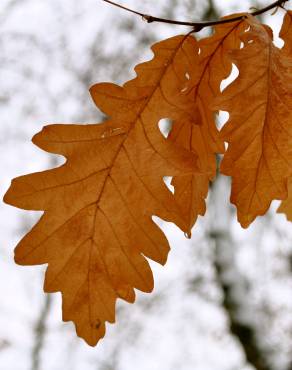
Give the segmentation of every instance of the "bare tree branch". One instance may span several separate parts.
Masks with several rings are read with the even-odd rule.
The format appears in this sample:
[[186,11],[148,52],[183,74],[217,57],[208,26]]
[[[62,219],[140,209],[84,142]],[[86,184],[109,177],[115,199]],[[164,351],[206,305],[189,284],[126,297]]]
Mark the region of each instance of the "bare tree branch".
[[[232,18],[213,21],[195,22],[190,22],[174,20],[157,17],[142,13],[132,9],[128,8],[109,0],[101,0],[103,1],[127,11],[135,14],[141,16],[143,20],[147,21],[147,23],[151,23],[155,22],[173,24],[180,25],[189,26],[193,27],[193,32],[200,32],[203,28],[216,25],[218,24],[229,23],[240,20],[246,16],[240,16]],[[250,14],[256,16],[264,13],[272,9],[279,7],[283,7],[285,3],[290,0],[278,0],[263,8],[246,14]]]

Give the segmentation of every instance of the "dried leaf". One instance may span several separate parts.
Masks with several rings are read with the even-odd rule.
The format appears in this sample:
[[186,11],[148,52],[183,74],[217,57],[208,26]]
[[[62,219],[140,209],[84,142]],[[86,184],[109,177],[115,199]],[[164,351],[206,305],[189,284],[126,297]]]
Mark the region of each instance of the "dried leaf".
[[[284,18],[282,27],[279,36],[283,39],[284,43],[283,50],[285,52],[292,58],[292,11],[287,11],[287,12]],[[291,176],[288,182],[288,198],[282,201],[280,206],[277,211],[278,213],[282,213],[286,214],[288,220],[292,222],[292,178]],[[292,147],[292,136],[290,142]],[[291,166],[292,168],[292,163]]]
[[[118,297],[133,303],[135,299],[135,288],[149,293],[153,288],[153,275],[146,257],[162,264],[166,262],[169,245],[163,233],[152,220],[153,214],[179,226],[188,236],[198,216],[204,214],[209,182],[216,176],[216,154],[224,152],[224,140],[229,144],[221,166],[221,172],[232,177],[231,201],[238,207],[238,217],[243,227],[247,227],[257,216],[265,213],[273,199],[285,199],[279,209],[292,221],[292,124],[292,99],[291,12],[287,12],[280,35],[285,43],[281,50],[273,46],[271,30],[251,17],[232,23],[217,26],[213,35],[198,42],[191,36],[178,36],[153,45],[154,59],[136,66],[137,77],[122,86],[106,83],[94,85],[91,89],[92,97],[98,107],[110,117],[105,123],[92,125],[49,125],[32,139],[35,144],[46,151],[63,155],[67,160],[65,164],[55,169],[19,177],[14,180],[4,199],[8,203],[24,209],[45,211],[40,220],[18,245],[15,254],[16,262],[23,265],[48,264],[44,288],[46,292],[62,291],[63,300],[63,320],[75,322],[77,333],[91,345],[95,345],[105,334],[105,322],[115,322],[115,304]],[[231,73],[232,62],[239,68],[239,77],[220,94],[220,83]],[[217,110],[229,111],[230,118],[219,135],[214,115]],[[158,126],[160,119],[173,120],[173,128],[167,140],[162,136]],[[163,180],[167,176],[173,176],[174,194],[169,191]],[[289,178],[289,196],[287,199],[287,183]]]
[[231,61],[236,64],[239,70],[239,77],[224,90],[222,97],[217,99],[216,108],[230,112],[229,120],[222,130],[222,138],[230,144],[222,162],[221,172],[232,177],[232,183],[231,202],[237,206],[238,212],[238,218],[242,226],[246,227],[259,215],[264,215],[273,199],[285,199],[287,195],[287,179],[291,172],[292,150],[291,140],[292,134],[291,116],[292,108],[292,79],[290,71],[292,61],[286,54],[273,45],[270,29],[260,24],[253,18],[249,16],[250,30],[242,35],[243,49],[230,52]]
[[[184,120],[176,121],[170,134],[169,139],[194,152],[198,158],[198,162],[201,173],[195,173],[183,176],[176,177],[172,180],[175,190],[175,197],[177,201],[189,222],[190,230],[195,223],[198,215],[204,215],[206,208],[205,202],[208,192],[209,182],[215,178],[217,165],[216,154],[224,152],[224,143],[222,139],[219,135],[215,120],[215,111],[212,107],[212,103],[216,97],[220,94],[220,85],[223,79],[228,77],[232,68],[232,64],[228,55],[228,50],[239,48],[241,41],[239,36],[245,29],[247,25],[244,19],[240,21],[232,23],[220,24],[214,28],[214,34],[210,37],[199,40],[198,47],[200,50],[199,57],[196,68],[197,72],[193,74],[193,78],[189,80],[183,92],[191,97],[194,105],[194,115],[192,120]],[[239,16],[237,14],[225,18]],[[190,61],[193,65],[196,61]]]
[[292,11],[287,11],[283,21],[283,23],[279,36],[283,39],[284,43],[283,50],[284,51],[291,56],[292,54]]
[[288,198],[282,201],[280,206],[277,211],[279,213],[284,213],[289,221],[292,221],[292,177],[290,177],[288,181]]
[[93,125],[49,125],[32,139],[35,144],[46,151],[63,155],[68,161],[61,167],[43,172],[22,176],[14,180],[5,197],[5,202],[24,209],[45,211],[39,222],[22,240],[16,248],[15,259],[18,264],[29,265],[48,263],[44,288],[46,292],[62,291],[63,300],[63,317],[65,321],[72,320],[76,326],[77,333],[91,345],[95,345],[105,334],[105,322],[115,322],[115,302],[118,297],[132,303],[135,298],[134,287],[147,293],[153,289],[153,275],[145,256],[162,264],[166,262],[169,246],[165,236],[152,220],[151,216],[156,215],[168,221],[175,222],[183,231],[187,231],[187,222],[183,219],[171,193],[163,182],[163,177],[190,173],[197,169],[195,156],[164,138],[158,128],[159,119],[166,117],[174,120],[190,118],[192,106],[185,95],[181,95],[181,90],[186,80],[186,74],[193,74],[185,60],[192,58],[196,42],[193,37],[178,36],[153,45],[154,59],[136,67],[137,77],[121,87],[110,83],[97,84],[91,88],[92,97],[100,109],[112,118],[105,123]]

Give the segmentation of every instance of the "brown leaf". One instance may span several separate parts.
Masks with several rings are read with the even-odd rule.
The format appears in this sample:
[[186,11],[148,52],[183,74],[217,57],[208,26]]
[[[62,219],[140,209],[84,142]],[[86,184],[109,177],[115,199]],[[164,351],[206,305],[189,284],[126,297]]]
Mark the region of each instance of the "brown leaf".
[[[216,97],[220,94],[220,85],[223,79],[228,77],[232,68],[232,64],[228,54],[229,50],[239,48],[241,41],[239,36],[245,29],[247,25],[244,19],[233,23],[220,24],[214,28],[214,34],[210,37],[199,40],[197,53],[200,51],[196,67],[197,71],[189,80],[183,92],[191,97],[194,107],[194,115],[192,120],[184,120],[176,121],[170,134],[169,139],[194,152],[198,158],[198,162],[201,173],[199,172],[178,177],[174,177],[172,183],[175,189],[175,197],[189,223],[189,230],[195,223],[198,215],[204,215],[206,208],[205,202],[208,192],[209,181],[211,181],[215,178],[217,165],[216,160],[216,153],[224,153],[224,142],[219,135],[215,120],[215,109],[212,109],[212,103]],[[225,18],[233,18],[240,14],[236,14]],[[195,59],[192,64],[196,63]]]
[[[292,11],[287,11],[287,12],[284,18],[282,27],[280,32],[280,36],[283,40],[284,42],[283,51],[286,52],[292,59]],[[288,220],[292,222],[292,177],[290,177],[288,181],[288,198],[282,201],[280,206],[277,211],[278,213],[282,213],[286,214]],[[292,147],[292,136],[290,139],[290,144]],[[292,163],[291,166],[292,168]]]
[[290,10],[291,11],[287,11],[285,15],[279,36],[283,39],[284,43],[283,50],[284,51],[291,56],[292,54],[292,11]]
[[285,199],[287,195],[287,179],[291,172],[292,150],[291,140],[292,134],[291,116],[292,108],[292,80],[290,70],[292,61],[286,54],[274,46],[271,37],[271,30],[258,23],[254,18],[249,16],[250,30],[242,35],[243,49],[230,53],[232,62],[236,64],[239,70],[239,77],[224,90],[222,97],[218,98],[215,106],[230,113],[229,120],[222,130],[222,138],[230,144],[222,162],[221,172],[232,177],[232,184],[231,201],[238,207],[238,218],[242,226],[246,227],[259,215],[264,215],[273,199]]
[[165,236],[152,220],[152,214],[175,223],[186,232],[189,226],[180,213],[172,194],[163,182],[163,177],[190,173],[197,169],[195,156],[164,138],[159,131],[158,123],[161,118],[186,119],[190,117],[192,105],[181,91],[188,75],[193,73],[186,61],[194,57],[193,53],[197,41],[192,37],[178,36],[153,45],[154,59],[136,67],[137,77],[121,87],[107,83],[94,85],[91,89],[92,97],[101,110],[112,118],[105,123],[93,125],[49,125],[32,139],[35,144],[46,151],[63,155],[67,160],[65,164],[55,169],[19,177],[14,180],[5,197],[5,202],[24,209],[45,211],[37,225],[22,239],[15,251],[15,261],[22,265],[48,264],[44,288],[46,292],[62,291],[63,300],[63,319],[74,321],[78,335],[84,338],[89,345],[94,345],[105,335],[105,321],[115,322],[115,302],[118,297],[132,303],[135,298],[134,287],[147,293],[153,289],[153,275],[145,256],[162,264],[166,262],[169,246]]
[[284,213],[289,221],[292,221],[292,177],[290,177],[288,181],[288,198],[282,201],[280,206],[277,211],[279,213]]

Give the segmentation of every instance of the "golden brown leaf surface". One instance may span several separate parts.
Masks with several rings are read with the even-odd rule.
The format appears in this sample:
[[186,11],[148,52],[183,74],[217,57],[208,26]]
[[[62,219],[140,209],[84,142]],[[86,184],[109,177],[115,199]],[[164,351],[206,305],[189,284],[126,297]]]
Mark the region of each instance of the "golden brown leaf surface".
[[[291,59],[292,57],[292,11],[287,11],[286,15],[285,15],[282,27],[280,32],[280,36],[283,40],[284,42],[283,51],[287,53]],[[282,213],[286,214],[288,220],[292,222],[292,177],[290,177],[288,183],[288,198],[282,201],[280,206],[277,211],[278,213]],[[290,138],[290,144],[292,147],[292,135]],[[291,166],[292,168],[292,164],[291,162]],[[292,69],[291,72],[289,73],[292,73]]]
[[292,11],[287,11],[285,15],[279,36],[283,39],[284,43],[283,50],[284,51],[291,56],[292,56]]
[[288,181],[288,198],[282,201],[280,206],[277,211],[279,213],[284,213],[289,221],[292,221],[292,177],[290,177]]
[[228,149],[222,161],[221,172],[232,177],[232,185],[231,200],[237,207],[239,221],[243,227],[247,227],[257,216],[265,213],[273,199],[285,199],[287,195],[287,177],[291,174],[292,152],[291,138],[292,134],[291,116],[292,108],[292,77],[290,72],[291,60],[284,52],[274,46],[271,37],[271,30],[249,17],[250,30],[242,35],[244,46],[241,50],[232,51],[230,55],[232,62],[236,64],[239,70],[239,77],[224,90],[222,96],[217,99],[216,108],[229,112],[230,118],[222,130],[222,137],[228,144]]
[[45,211],[37,225],[22,239],[15,251],[15,261],[22,265],[48,264],[44,288],[46,292],[62,291],[63,301],[63,317],[65,321],[72,320],[76,326],[77,333],[91,345],[95,345],[105,334],[105,322],[115,322],[115,302],[118,297],[132,303],[135,298],[134,287],[147,293],[153,289],[153,275],[145,256],[162,264],[166,262],[169,246],[165,236],[152,220],[152,214],[175,223],[184,231],[188,233],[188,224],[181,214],[172,194],[163,182],[163,176],[174,176],[192,172],[197,169],[195,156],[164,138],[157,127],[160,118],[181,119],[190,119],[192,105],[187,96],[180,93],[187,76],[193,73],[188,62],[193,56],[197,41],[192,37],[178,36],[153,45],[154,59],[136,67],[137,77],[121,87],[107,83],[94,85],[91,89],[92,97],[99,108],[111,117],[104,124],[88,125],[49,125],[32,139],[35,144],[46,151],[63,155],[68,160],[59,168],[15,178],[5,197],[5,202],[24,209]]
[[[232,64],[228,55],[228,50],[239,48],[241,41],[239,36],[247,26],[245,20],[237,22],[222,24],[214,27],[214,34],[207,38],[201,39],[198,43],[198,47],[197,54],[200,50],[198,61],[194,60],[193,63],[197,62],[196,71],[193,76],[187,83],[183,93],[187,94],[193,102],[193,108],[194,114],[192,120],[182,120],[174,122],[173,128],[169,136],[169,139],[194,152],[198,158],[199,172],[173,178],[172,183],[175,190],[175,197],[183,212],[188,220],[190,229],[195,223],[198,215],[204,215],[206,208],[205,202],[208,192],[209,182],[215,178],[217,165],[216,160],[216,153],[224,153],[224,142],[219,136],[219,132],[216,126],[215,117],[215,111],[212,107],[212,103],[216,97],[220,94],[220,85],[223,79],[227,78],[231,71]],[[229,16],[234,17],[239,14]]]

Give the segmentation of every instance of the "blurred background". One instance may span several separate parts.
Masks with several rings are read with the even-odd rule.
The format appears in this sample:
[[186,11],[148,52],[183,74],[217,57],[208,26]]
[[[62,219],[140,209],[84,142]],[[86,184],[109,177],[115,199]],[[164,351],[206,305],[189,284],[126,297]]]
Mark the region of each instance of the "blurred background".
[[[275,213],[279,202],[273,203],[270,212],[264,217],[259,218],[246,230],[241,229],[236,220],[235,208],[229,204],[230,179],[220,175],[210,189],[206,216],[198,220],[193,230],[193,238],[189,240],[173,225],[157,220],[167,236],[172,248],[165,268],[152,263],[155,279],[155,290],[150,295],[137,292],[137,300],[133,306],[118,300],[117,324],[107,326],[107,336],[93,349],[76,336],[73,324],[61,322],[61,294],[44,294],[42,290],[45,266],[21,267],[13,262],[13,248],[41,215],[36,212],[22,211],[4,204],[0,206],[0,370],[192,370],[292,370],[292,229],[284,216]],[[1,178],[0,189],[2,198],[13,177],[57,166],[63,159],[44,153],[29,141],[46,123],[99,122],[103,117],[91,100],[87,89],[95,82],[112,81],[120,84],[134,77],[133,67],[137,63],[151,58],[150,45],[154,42],[179,33],[186,33],[189,28],[160,24],[148,24],[137,17],[98,0],[0,0],[0,160]],[[208,0],[148,0],[140,1],[129,0],[119,2],[147,14],[188,21],[213,19],[235,12],[268,5],[272,1]],[[277,36],[284,13],[279,10],[276,15],[266,14],[261,18],[275,29],[276,44],[283,45]],[[200,32],[198,37],[207,36],[209,29]]]

